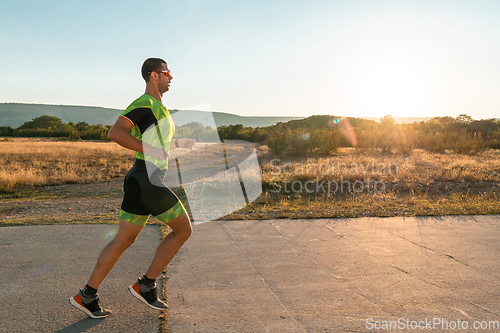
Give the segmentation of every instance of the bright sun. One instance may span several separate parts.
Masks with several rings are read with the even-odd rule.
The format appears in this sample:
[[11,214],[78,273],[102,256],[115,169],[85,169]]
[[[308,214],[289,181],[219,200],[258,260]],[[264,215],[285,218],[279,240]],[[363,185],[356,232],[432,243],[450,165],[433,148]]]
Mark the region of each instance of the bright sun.
[[364,114],[375,116],[383,116],[389,114],[395,117],[411,117],[421,115],[429,102],[429,88],[430,84],[425,77],[422,69],[408,62],[394,60],[373,64],[359,75],[352,89],[353,101],[356,105],[356,108]]

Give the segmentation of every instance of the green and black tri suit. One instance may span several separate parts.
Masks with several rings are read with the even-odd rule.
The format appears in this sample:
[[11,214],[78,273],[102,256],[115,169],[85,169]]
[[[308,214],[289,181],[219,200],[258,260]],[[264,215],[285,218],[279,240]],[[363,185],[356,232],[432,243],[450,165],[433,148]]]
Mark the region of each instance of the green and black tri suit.
[[[183,214],[186,210],[178,198],[163,182],[168,166],[168,158],[164,161],[158,161],[146,153],[136,152],[136,159],[134,165],[129,171],[125,178],[124,185],[124,196],[119,217],[129,223],[144,226],[151,215],[166,223]],[[130,104],[120,117],[128,120],[132,125],[131,134],[137,139],[156,147],[160,147],[166,151],[170,151],[170,143],[175,131],[175,127],[169,112],[162,103],[148,94],[144,94]]]

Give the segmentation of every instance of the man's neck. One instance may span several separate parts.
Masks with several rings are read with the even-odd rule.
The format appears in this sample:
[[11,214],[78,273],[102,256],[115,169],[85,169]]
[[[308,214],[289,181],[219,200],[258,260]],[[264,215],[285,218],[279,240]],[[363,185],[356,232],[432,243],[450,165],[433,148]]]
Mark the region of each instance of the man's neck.
[[146,87],[145,94],[147,94],[151,96],[157,100],[161,102],[162,100],[161,101],[162,94],[160,94],[159,90],[155,87],[149,86],[147,85]]

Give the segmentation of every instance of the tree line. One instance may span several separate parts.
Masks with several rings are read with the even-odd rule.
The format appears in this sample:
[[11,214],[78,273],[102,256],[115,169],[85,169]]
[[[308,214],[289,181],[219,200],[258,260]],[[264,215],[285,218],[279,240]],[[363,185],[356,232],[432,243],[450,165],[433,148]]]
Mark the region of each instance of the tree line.
[[68,138],[71,140],[107,140],[107,134],[112,125],[90,125],[85,122],[77,122],[79,123],[70,122],[66,124],[59,118],[54,116],[43,115],[23,124],[17,128],[13,128],[9,126],[0,127],[0,136],[17,137],[63,137]]
[[[494,119],[474,120],[468,115],[462,114],[456,117],[436,117],[428,121],[415,122],[410,124],[397,124],[391,115],[384,116],[380,122],[359,118],[348,118],[357,142],[357,146],[361,148],[380,151],[384,153],[409,153],[414,149],[424,149],[435,152],[474,153],[487,149],[500,149],[500,122]],[[324,156],[332,154],[340,147],[351,147],[353,141],[346,132],[342,118],[329,116],[312,116],[306,119],[292,120],[286,123],[278,123],[273,126],[254,128],[237,125],[221,126],[218,130],[221,139],[236,139],[254,142],[263,142],[276,154],[296,156]]]
[[[74,123],[74,122],[65,123],[59,118],[55,116],[44,115],[36,118],[23,124],[17,128],[13,128],[9,126],[0,127],[0,136],[5,137],[62,137],[71,140],[101,140],[105,141],[109,140],[107,137],[111,125],[90,125],[85,122]],[[205,126],[196,122],[192,122],[181,126],[176,127],[176,137],[189,137],[194,138],[198,141],[203,142],[213,140],[215,132],[213,128],[209,126]]]
[[[380,151],[384,153],[409,153],[416,148],[424,149],[436,152],[475,153],[489,148],[500,149],[500,121],[492,119],[482,120],[473,120],[470,116],[463,114],[456,117],[436,117],[428,121],[416,122],[409,124],[396,124],[391,115],[385,116],[380,122],[359,118],[348,118],[357,142],[357,147]],[[327,116],[312,116],[307,118],[263,127],[245,127],[241,124],[217,127],[217,134],[212,127],[193,122],[176,127],[176,137],[191,137],[200,142],[212,141],[218,137],[222,140],[242,140],[267,145],[275,154],[297,156],[324,156],[331,155],[340,147],[349,147],[353,145],[353,141],[346,132],[346,118]],[[65,137],[71,140],[91,139],[96,140],[107,140],[107,134],[112,125],[90,125],[85,122],[64,124],[59,117],[45,115],[26,122],[18,128],[0,127],[0,136],[23,137]]]

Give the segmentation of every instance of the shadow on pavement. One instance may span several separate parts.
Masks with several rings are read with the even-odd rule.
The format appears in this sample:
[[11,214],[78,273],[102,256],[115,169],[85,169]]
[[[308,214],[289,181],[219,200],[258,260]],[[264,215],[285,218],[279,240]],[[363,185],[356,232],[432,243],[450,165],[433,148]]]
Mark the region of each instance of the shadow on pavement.
[[55,332],[58,333],[77,333],[84,332],[91,328],[100,324],[105,320],[103,319],[98,319],[86,318],[59,330]]

